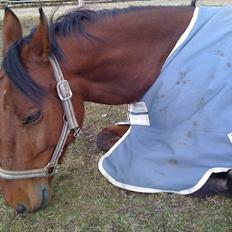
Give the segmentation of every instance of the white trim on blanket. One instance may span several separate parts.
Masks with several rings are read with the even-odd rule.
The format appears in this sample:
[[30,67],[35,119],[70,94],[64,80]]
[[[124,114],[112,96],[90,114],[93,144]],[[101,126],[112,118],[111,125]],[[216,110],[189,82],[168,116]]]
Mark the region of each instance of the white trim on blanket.
[[143,193],[157,193],[164,192],[173,193],[177,193],[183,195],[185,195],[193,193],[200,189],[206,182],[209,178],[211,174],[215,173],[226,172],[232,169],[232,167],[230,168],[220,167],[216,167],[208,170],[202,177],[198,182],[196,185],[191,188],[178,191],[164,190],[159,189],[149,188],[134,186],[119,182],[112,177],[107,173],[103,167],[103,160],[110,156],[113,151],[119,146],[130,133],[131,131],[131,126],[128,130],[114,146],[104,155],[103,155],[99,161],[98,166],[99,170],[104,177],[112,184],[117,187],[131,191]]
[[193,16],[187,28],[183,34],[182,35],[177,42],[175,46],[172,50],[167,58],[168,59],[177,49],[178,48],[182,45],[192,30],[197,20],[199,12],[199,7],[196,7],[194,11]]
[[130,126],[130,121],[128,120],[124,120],[126,121],[119,122],[114,125],[126,125]]
[[178,191],[174,191],[157,189],[149,188],[134,186],[119,182],[112,177],[107,173],[103,167],[103,160],[110,156],[113,151],[119,146],[130,133],[131,131],[131,126],[128,130],[114,146],[104,155],[103,155],[99,161],[98,166],[99,170],[106,179],[112,184],[117,187],[131,191],[143,193],[158,193],[162,192],[175,193],[182,194],[180,195],[185,195],[193,193],[200,189],[206,182],[209,178],[211,174],[215,173],[226,172],[232,169],[232,167],[230,168],[220,167],[216,167],[208,170],[202,177],[198,182],[196,185],[191,188]]

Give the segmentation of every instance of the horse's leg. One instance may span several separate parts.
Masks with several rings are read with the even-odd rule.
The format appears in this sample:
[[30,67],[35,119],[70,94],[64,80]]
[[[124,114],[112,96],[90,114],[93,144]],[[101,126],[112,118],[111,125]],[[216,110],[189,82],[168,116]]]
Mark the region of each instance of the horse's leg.
[[97,146],[100,150],[105,152],[109,150],[121,137],[125,134],[129,127],[129,125],[112,125],[103,129],[97,136]]
[[230,170],[231,171],[220,173],[216,173],[212,174],[208,180],[203,187],[194,193],[193,192],[193,196],[201,197],[205,197],[210,196],[216,194],[222,195],[226,195],[231,196],[232,194],[232,171]]

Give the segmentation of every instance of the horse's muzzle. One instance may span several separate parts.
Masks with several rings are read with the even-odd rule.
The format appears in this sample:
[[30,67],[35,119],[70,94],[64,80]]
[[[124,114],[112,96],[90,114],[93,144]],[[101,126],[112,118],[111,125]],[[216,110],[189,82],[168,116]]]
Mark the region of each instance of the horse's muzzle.
[[43,185],[38,186],[37,194],[38,198],[38,205],[37,205],[32,208],[30,208],[30,207],[20,203],[16,205],[15,209],[17,213],[22,214],[28,212],[32,212],[37,210],[46,208],[50,199],[50,194],[49,187],[47,185],[41,184]]

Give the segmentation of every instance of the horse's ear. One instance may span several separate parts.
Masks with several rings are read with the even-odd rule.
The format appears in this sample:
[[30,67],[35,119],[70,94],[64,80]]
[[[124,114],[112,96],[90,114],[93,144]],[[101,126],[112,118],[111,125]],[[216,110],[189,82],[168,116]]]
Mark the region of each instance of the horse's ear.
[[36,29],[35,33],[33,34],[30,46],[32,52],[38,57],[44,58],[47,57],[50,51],[49,31],[47,20],[42,8],[39,8],[40,17],[40,21],[39,24]]
[[5,7],[5,12],[3,22],[2,36],[3,44],[3,49],[2,53],[4,57],[4,55],[11,44],[15,42],[22,37],[22,29],[21,24],[19,20],[15,14],[7,7]]

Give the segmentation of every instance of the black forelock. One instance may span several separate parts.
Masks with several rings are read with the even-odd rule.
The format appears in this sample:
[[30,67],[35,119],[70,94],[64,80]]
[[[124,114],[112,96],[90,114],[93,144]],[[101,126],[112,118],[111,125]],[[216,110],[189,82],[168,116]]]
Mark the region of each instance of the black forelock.
[[45,90],[40,86],[29,76],[27,72],[26,72],[21,60],[21,56],[20,55],[23,44],[27,43],[31,40],[32,34],[32,32],[30,35],[19,40],[10,46],[3,60],[2,66],[4,71],[7,75],[7,76],[16,88],[23,94],[30,99],[35,102],[38,102],[41,98],[41,97],[45,95]]

